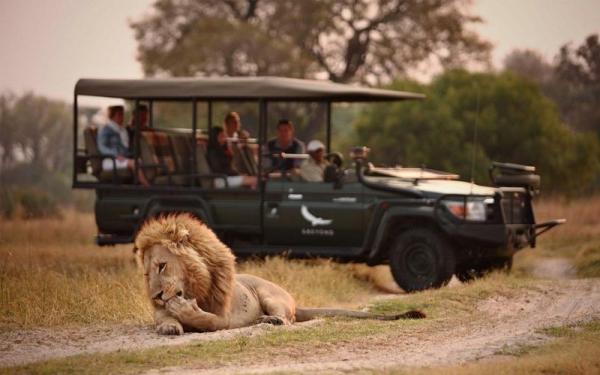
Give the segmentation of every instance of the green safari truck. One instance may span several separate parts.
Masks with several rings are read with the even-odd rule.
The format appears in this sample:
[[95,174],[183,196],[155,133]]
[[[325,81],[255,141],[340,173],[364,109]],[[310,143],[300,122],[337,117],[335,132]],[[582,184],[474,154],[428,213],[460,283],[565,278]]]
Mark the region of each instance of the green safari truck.
[[[532,202],[541,182],[534,167],[507,163],[495,163],[490,167],[491,187],[460,181],[456,174],[423,168],[377,167],[368,162],[368,147],[356,147],[347,157],[332,149],[332,103],[400,101],[425,99],[421,94],[360,87],[321,81],[273,77],[230,77],[123,80],[80,79],[74,89],[74,158],[73,187],[96,191],[95,214],[98,229],[97,244],[101,246],[132,242],[137,230],[148,218],[171,213],[186,212],[194,215],[215,231],[237,256],[284,254],[290,257],[325,257],[348,262],[363,262],[369,265],[389,264],[396,282],[408,292],[445,285],[454,274],[463,282],[497,269],[510,269],[513,255],[522,248],[535,247],[537,236],[565,220],[536,223]],[[321,103],[324,112],[321,132],[330,164],[325,170],[323,182],[303,182],[296,174],[283,170],[275,170],[266,162],[269,158],[296,159],[308,158],[306,154],[269,153],[266,144],[276,125],[269,110],[282,103]],[[241,173],[256,177],[256,188],[229,186],[227,176],[211,171],[206,159],[209,126],[215,123],[215,108],[224,104],[250,108],[256,119],[255,135],[232,140],[233,162]],[[102,154],[97,146],[98,127],[84,118],[84,107],[78,104],[91,97],[117,100],[134,113],[147,108],[147,120],[135,115],[130,124],[132,169],[103,169],[103,164],[116,162],[115,157]],[[138,176],[141,171],[150,185],[142,185]]]

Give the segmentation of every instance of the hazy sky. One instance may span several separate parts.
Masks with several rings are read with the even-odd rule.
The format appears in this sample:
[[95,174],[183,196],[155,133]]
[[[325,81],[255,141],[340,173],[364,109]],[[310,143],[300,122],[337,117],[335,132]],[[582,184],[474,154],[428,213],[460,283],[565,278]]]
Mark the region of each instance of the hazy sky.
[[[136,46],[132,30],[128,27],[128,20],[140,18],[151,6],[153,0],[0,0],[0,91],[11,90],[19,93],[29,90],[58,99],[71,100],[73,88],[77,79],[83,77],[106,78],[141,78],[142,72],[139,63],[135,60]],[[555,55],[561,45],[570,41],[580,44],[587,34],[600,33],[600,0],[474,0],[473,12],[483,17],[485,22],[476,29],[495,45],[493,59],[495,66],[500,66],[505,55],[514,48],[535,48],[549,59]]]

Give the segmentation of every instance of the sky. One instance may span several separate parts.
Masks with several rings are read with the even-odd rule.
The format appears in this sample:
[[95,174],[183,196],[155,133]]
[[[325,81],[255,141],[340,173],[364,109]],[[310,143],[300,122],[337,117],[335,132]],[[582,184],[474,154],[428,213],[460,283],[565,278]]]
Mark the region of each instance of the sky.
[[[142,68],[136,58],[136,44],[133,32],[129,25],[129,21],[139,19],[149,12],[153,0],[0,0],[0,93],[9,90],[19,94],[29,90],[52,98],[71,101],[75,82],[80,78],[143,78]],[[578,46],[589,34],[600,33],[600,0],[473,0],[472,13],[480,15],[485,22],[475,28],[483,37],[494,44],[493,62],[496,67],[501,67],[504,58],[511,50],[528,48],[537,50],[550,61],[561,46],[571,41]]]

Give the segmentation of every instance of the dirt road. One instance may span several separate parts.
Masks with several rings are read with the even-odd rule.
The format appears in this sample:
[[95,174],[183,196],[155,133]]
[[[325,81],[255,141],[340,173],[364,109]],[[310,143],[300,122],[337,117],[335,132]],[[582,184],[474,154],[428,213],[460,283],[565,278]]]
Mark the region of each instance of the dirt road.
[[415,332],[408,336],[389,336],[379,339],[356,340],[309,353],[298,353],[282,351],[276,358],[262,359],[260,363],[239,365],[234,364],[216,369],[162,369],[161,373],[190,373],[199,374],[242,373],[246,374],[295,371],[304,373],[317,371],[340,372],[362,369],[383,369],[401,366],[425,366],[458,364],[491,356],[521,345],[538,343],[550,339],[538,330],[545,328],[573,324],[600,318],[600,280],[560,280],[529,291],[514,299],[492,298],[484,301],[478,307],[480,317],[437,328],[436,332]]
[[[455,320],[428,330],[418,329],[408,335],[397,336],[391,333],[383,337],[359,339],[348,342],[316,348],[312,351],[299,353],[283,348],[276,357],[261,358],[257,363],[232,363],[218,368],[188,369],[181,368],[163,369],[159,372],[220,373],[259,373],[275,371],[314,371],[318,370],[343,371],[365,368],[383,369],[398,366],[417,366],[455,364],[490,356],[509,348],[524,344],[530,344],[549,339],[538,331],[543,328],[577,323],[600,317],[600,280],[596,279],[544,281],[513,298],[494,297],[483,301],[477,306],[479,313],[475,319]],[[206,341],[226,339],[242,335],[246,336],[259,335],[272,329],[305,329],[307,323],[286,327],[259,326],[213,333],[187,334],[182,337],[160,337],[149,327],[116,326],[52,330],[44,329],[0,334],[0,366],[4,367],[85,353],[108,352],[120,350],[133,350],[165,345],[176,345],[199,340]],[[309,325],[321,323],[313,320]]]

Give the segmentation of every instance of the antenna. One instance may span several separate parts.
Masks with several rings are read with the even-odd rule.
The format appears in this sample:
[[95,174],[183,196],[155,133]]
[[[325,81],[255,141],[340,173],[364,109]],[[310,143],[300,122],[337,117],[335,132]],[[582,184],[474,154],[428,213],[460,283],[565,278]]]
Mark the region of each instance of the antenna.
[[476,115],[473,128],[473,140],[472,145],[473,149],[472,154],[471,167],[470,176],[471,188],[470,195],[473,191],[474,181],[474,174],[476,154],[477,142],[477,130],[480,114],[480,91],[478,83],[476,86],[477,95],[476,108]]

